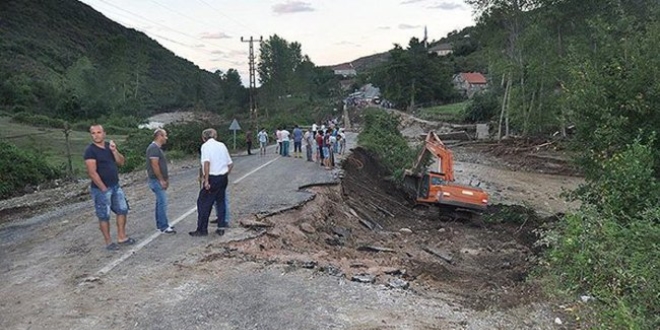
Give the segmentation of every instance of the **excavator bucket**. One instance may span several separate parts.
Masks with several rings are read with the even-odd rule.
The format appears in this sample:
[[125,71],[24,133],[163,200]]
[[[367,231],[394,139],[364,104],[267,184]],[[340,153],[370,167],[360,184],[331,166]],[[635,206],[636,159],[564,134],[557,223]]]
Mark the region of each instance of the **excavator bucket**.
[[[488,196],[486,192],[477,187],[459,184],[454,181],[453,160],[452,152],[443,143],[434,132],[429,132],[426,137],[423,148],[421,149],[416,162],[412,168],[406,171],[404,179],[404,188],[408,194],[418,204],[436,205],[442,208],[481,211],[486,209],[488,205]],[[429,156],[434,157],[436,165],[432,171],[428,169]]]

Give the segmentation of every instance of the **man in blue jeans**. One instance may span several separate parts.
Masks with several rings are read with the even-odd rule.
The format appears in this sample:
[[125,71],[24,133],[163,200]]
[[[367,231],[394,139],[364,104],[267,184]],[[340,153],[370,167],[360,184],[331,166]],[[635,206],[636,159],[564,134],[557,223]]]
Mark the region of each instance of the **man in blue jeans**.
[[166,191],[169,185],[168,176],[167,160],[161,147],[167,142],[167,132],[163,129],[159,128],[154,131],[154,141],[146,148],[146,156],[147,160],[146,164],[148,177],[148,184],[150,189],[154,192],[156,196],[155,217],[157,229],[166,234],[175,234],[176,232],[173,227],[169,226],[167,215],[167,196]]
[[[84,157],[87,173],[91,180],[91,193],[94,204],[96,216],[99,220],[99,226],[104,238],[107,250],[118,250],[121,245],[133,245],[136,241],[132,238],[128,237],[125,231],[128,206],[124,193],[119,184],[118,167],[124,164],[125,158],[118,150],[114,141],[106,142],[104,128],[100,125],[94,125],[90,127],[92,141],[85,150]],[[117,232],[117,243],[112,242],[109,223],[111,211],[116,214]]]

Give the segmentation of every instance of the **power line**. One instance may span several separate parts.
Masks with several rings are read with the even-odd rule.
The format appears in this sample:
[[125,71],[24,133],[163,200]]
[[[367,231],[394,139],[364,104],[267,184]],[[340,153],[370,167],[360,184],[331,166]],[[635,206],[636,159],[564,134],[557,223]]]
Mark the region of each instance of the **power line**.
[[[103,3],[119,10],[139,18],[147,22],[157,25],[174,32],[179,34],[190,38],[202,43],[207,43],[207,42],[199,38],[180,31],[174,29],[167,26],[151,20],[147,18],[124,9],[110,3],[104,0],[97,0]],[[212,53],[212,52],[192,46],[183,43],[164,36],[159,35],[153,32],[147,32],[142,32],[148,35],[153,35],[159,38],[176,44],[181,46],[186,47],[198,52],[204,52],[208,55],[216,55]],[[218,58],[219,60],[229,64],[236,65],[236,64],[224,59]],[[116,12],[115,15],[119,15]]]
[[227,15],[223,13],[206,2],[207,1],[201,0],[196,0],[204,4],[213,10],[217,13],[245,28],[251,31],[256,33],[254,34],[260,34],[251,28],[238,21]]
[[162,4],[154,0],[150,0],[151,2],[176,14],[186,18],[195,23],[199,23],[202,22],[210,27],[211,27],[215,29],[216,28],[214,23],[210,23],[205,21],[200,21],[200,19],[198,18],[193,18],[176,10]]

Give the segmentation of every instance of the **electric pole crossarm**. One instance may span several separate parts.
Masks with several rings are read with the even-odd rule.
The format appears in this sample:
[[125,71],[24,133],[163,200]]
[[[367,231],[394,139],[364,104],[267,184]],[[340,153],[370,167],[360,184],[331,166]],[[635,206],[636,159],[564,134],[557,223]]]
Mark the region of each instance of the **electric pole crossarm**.
[[242,37],[240,38],[241,42],[245,42],[249,43],[249,53],[248,57],[249,63],[249,89],[250,115],[251,123],[254,129],[258,129],[258,116],[256,102],[256,81],[255,68],[254,45],[255,40],[260,43],[264,40],[261,36],[257,41],[251,36],[247,41]]

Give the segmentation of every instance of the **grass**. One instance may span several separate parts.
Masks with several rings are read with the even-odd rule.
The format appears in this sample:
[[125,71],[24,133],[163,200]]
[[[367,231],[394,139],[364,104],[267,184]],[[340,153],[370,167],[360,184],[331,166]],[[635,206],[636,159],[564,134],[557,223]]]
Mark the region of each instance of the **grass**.
[[[0,116],[0,138],[21,148],[34,150],[43,155],[51,165],[64,167],[67,163],[67,159],[66,142],[64,133],[61,129],[47,128],[42,128],[11,122],[10,117]],[[71,150],[72,165],[75,175],[80,177],[85,175],[85,167],[83,159],[84,150],[91,141],[90,134],[86,131],[71,131],[69,138]],[[107,140],[123,141],[126,137],[122,135],[108,135]]]
[[422,119],[428,120],[439,121],[460,121],[463,115],[466,108],[469,104],[470,101],[464,101],[464,102],[449,104],[440,106],[436,106],[427,108],[421,108],[417,110],[417,116]]

